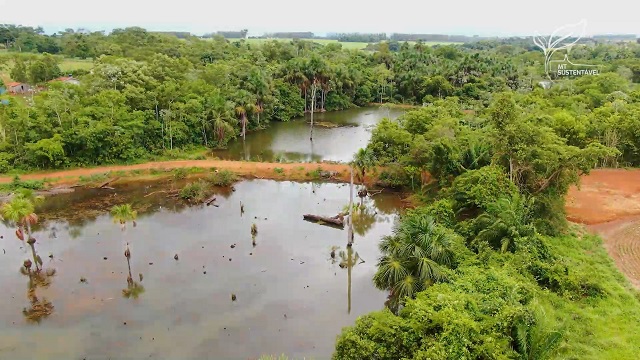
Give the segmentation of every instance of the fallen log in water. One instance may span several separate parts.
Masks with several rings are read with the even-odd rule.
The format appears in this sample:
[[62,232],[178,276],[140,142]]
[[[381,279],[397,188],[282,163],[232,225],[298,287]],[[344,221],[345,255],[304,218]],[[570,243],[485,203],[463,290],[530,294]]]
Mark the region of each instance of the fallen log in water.
[[328,225],[332,225],[337,226],[341,228],[344,226],[344,223],[342,214],[337,215],[333,217],[326,217],[310,214],[305,214],[304,216],[303,214],[303,219],[309,221]]
[[110,188],[106,186],[113,182],[119,179],[119,177],[115,177],[101,184],[98,188]]
[[211,197],[205,201],[205,203],[207,206],[211,205],[211,203],[215,201],[217,197],[213,196]]

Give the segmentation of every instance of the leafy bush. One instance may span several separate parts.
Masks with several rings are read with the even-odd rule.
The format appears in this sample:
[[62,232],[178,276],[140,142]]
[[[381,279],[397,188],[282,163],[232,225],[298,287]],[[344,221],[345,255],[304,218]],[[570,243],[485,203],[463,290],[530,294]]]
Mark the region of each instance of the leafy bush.
[[455,214],[453,210],[453,201],[449,199],[441,199],[430,204],[425,207],[419,208],[419,211],[425,212],[430,216],[438,223],[444,226],[449,228],[453,228],[455,224]]
[[276,167],[274,170],[274,172],[278,174],[282,174],[284,173],[284,169],[282,168]]
[[13,191],[21,189],[40,190],[44,189],[44,181],[40,180],[21,180],[19,176],[15,176],[11,183],[4,184],[0,184],[0,190],[5,191]]
[[181,189],[179,194],[182,199],[189,200],[195,202],[200,202],[204,201],[207,197],[208,193],[208,187],[206,182],[199,180],[200,181],[193,182],[186,185]]
[[188,174],[188,170],[184,168],[178,168],[173,171],[174,179],[179,180],[184,179],[186,178]]
[[394,188],[400,188],[406,186],[409,182],[409,178],[404,168],[400,164],[394,163],[386,167],[380,174],[378,178],[378,183],[380,186]]
[[0,173],[5,173],[9,171],[13,168],[12,164],[15,157],[14,155],[7,152],[0,152]]
[[486,210],[488,206],[503,197],[511,197],[519,191],[514,184],[509,180],[501,168],[496,166],[487,166],[480,169],[469,171],[456,178],[451,187],[450,193],[454,201],[453,210],[458,214],[464,211],[464,215],[473,217],[478,215],[480,211]]
[[223,170],[216,172],[212,173],[207,176],[207,181],[216,186],[228,186],[232,184],[237,181],[237,176],[234,172],[227,170]]
[[398,316],[394,316],[391,312],[384,310],[360,317],[354,327],[344,329],[338,340],[333,358],[342,360],[379,359],[499,359],[513,358],[516,354],[511,347],[510,332],[517,319],[527,316],[529,311],[525,305],[531,298],[534,288],[530,285],[523,286],[521,276],[514,276],[513,270],[505,269],[488,269],[469,267],[452,283],[435,284],[428,291],[420,292],[415,300],[409,300]]

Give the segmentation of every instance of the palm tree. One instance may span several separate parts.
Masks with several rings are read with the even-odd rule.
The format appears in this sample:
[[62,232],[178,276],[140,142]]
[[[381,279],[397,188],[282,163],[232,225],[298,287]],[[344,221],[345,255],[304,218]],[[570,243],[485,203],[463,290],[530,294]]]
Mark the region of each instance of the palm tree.
[[246,133],[247,117],[247,113],[245,107],[241,105],[237,105],[235,109],[236,115],[240,118],[240,122],[242,127],[241,137],[242,135],[242,137],[244,141]]
[[32,252],[33,261],[36,267],[36,272],[39,272],[42,264],[42,260],[37,254],[35,248],[36,239],[32,235],[31,226],[38,222],[38,217],[35,213],[35,203],[40,202],[43,198],[34,196],[32,190],[26,190],[20,189],[14,196],[10,202],[4,204],[2,208],[2,213],[3,217],[17,225],[16,236],[22,241],[24,241],[24,230],[26,230],[27,240]]
[[449,232],[435,224],[432,218],[426,214],[412,213],[403,218],[394,228],[393,235],[384,237],[379,246],[383,255],[378,260],[378,270],[374,276],[374,283],[377,288],[390,291],[391,305],[395,308],[403,303],[406,297],[412,298],[418,292],[423,290],[435,282],[447,280],[445,269],[454,264],[453,237]]
[[518,352],[520,360],[543,360],[550,359],[562,339],[562,334],[557,331],[548,331],[540,321],[541,317],[537,316],[533,324],[528,324],[521,319],[517,321],[514,327],[512,336],[513,340],[513,347]]
[[368,148],[360,148],[354,156],[352,163],[358,172],[358,179],[363,183],[368,170],[374,167],[376,163],[375,156],[372,150]]
[[[111,215],[113,219],[114,223],[119,223],[121,226],[121,230],[125,231],[127,222],[131,222],[135,225],[135,220],[137,216],[137,211],[133,210],[132,206],[128,204],[114,206],[111,210]],[[131,255],[128,242],[126,242],[125,250],[124,255],[127,260],[128,268],[128,275],[127,282],[129,286],[133,285],[133,280],[131,272],[130,261]]]
[[235,103],[235,115],[239,118],[240,124],[242,128],[241,136],[245,139],[247,124],[248,126],[248,118],[249,114],[253,113],[255,109],[255,105],[256,101],[253,97],[252,94],[245,90],[240,90],[234,95]]
[[135,220],[137,217],[137,211],[133,210],[131,204],[125,204],[121,205],[114,206],[111,210],[111,215],[113,219],[114,223],[118,223],[121,225],[121,229],[124,230],[126,227],[126,223],[131,221],[135,226]]
[[264,100],[268,93],[270,88],[268,80],[268,76],[265,74],[263,70],[259,68],[255,68],[249,75],[248,80],[248,84],[256,98],[256,103],[254,104],[255,112],[257,116],[257,127],[260,127],[260,115],[263,111],[263,106]]
[[486,242],[494,248],[499,249],[503,252],[515,250],[515,240],[535,235],[536,229],[532,223],[533,219],[531,209],[533,205],[534,198],[528,199],[521,195],[516,193],[510,198],[502,198],[493,203],[488,206],[486,211],[475,220],[475,227],[480,230],[473,242],[476,247],[479,242]]

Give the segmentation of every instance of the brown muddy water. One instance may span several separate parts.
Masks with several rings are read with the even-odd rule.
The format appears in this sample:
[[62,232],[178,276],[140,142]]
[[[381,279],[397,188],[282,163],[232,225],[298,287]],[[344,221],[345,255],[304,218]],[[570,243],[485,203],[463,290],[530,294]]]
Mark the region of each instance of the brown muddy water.
[[[395,119],[407,110],[401,109],[393,109],[382,107],[364,107],[339,111],[314,114],[314,123],[321,124],[314,127],[313,143],[309,139],[310,126],[309,128],[310,117],[300,118],[287,122],[274,122],[270,124],[269,128],[247,134],[245,142],[239,139],[229,144],[229,149],[214,151],[214,155],[225,160],[245,160],[274,161],[283,160],[299,162],[322,161],[332,161],[347,162],[352,160],[353,155],[358,149],[366,146],[371,137],[371,130],[383,117]],[[323,123],[332,124],[337,127],[330,127],[322,126]]]
[[[356,260],[351,270],[351,298],[349,303],[349,270],[340,266],[340,250],[346,250],[347,231],[303,221],[302,214],[336,215],[347,204],[349,189],[345,184],[280,182],[265,180],[242,181],[235,185],[236,192],[221,189],[215,206],[188,206],[161,193],[143,197],[151,192],[177,186],[166,180],[162,182],[118,185],[116,190],[82,190],[49,198],[40,209],[40,226],[35,234],[37,251],[44,261],[44,269],[56,269],[49,286],[36,288],[38,304],[46,299],[54,306],[52,313],[38,322],[29,322],[22,311],[31,304],[27,294],[29,279],[18,270],[30,253],[22,250],[12,228],[0,225],[0,280],[2,284],[0,315],[0,359],[254,359],[263,354],[285,354],[295,358],[328,359],[332,354],[336,337],[344,326],[352,325],[358,316],[384,307],[385,293],[374,288],[372,280],[379,251],[377,245],[381,237],[390,233],[401,204],[399,195],[383,193],[365,201],[369,213],[355,222],[356,235],[353,249],[365,263]],[[139,211],[137,226],[129,225],[123,233],[107,213],[111,206],[129,202]],[[134,296],[126,297],[128,267],[124,254],[124,240],[130,243],[132,276],[140,287]],[[251,226],[257,224],[256,246],[252,245]],[[332,246],[339,246],[334,262],[330,255]],[[241,216],[240,201],[245,204],[245,212]]]

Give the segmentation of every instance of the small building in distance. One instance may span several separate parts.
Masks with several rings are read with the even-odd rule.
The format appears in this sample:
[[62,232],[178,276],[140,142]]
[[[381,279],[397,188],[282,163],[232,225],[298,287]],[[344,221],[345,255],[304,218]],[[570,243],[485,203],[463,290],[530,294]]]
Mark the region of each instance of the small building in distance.
[[80,81],[72,76],[64,76],[52,80],[49,82],[61,82],[69,84],[79,85],[80,83]]
[[7,90],[9,93],[14,94],[24,94],[29,92],[33,88],[29,85],[24,83],[16,82],[11,82],[7,84],[6,83]]

